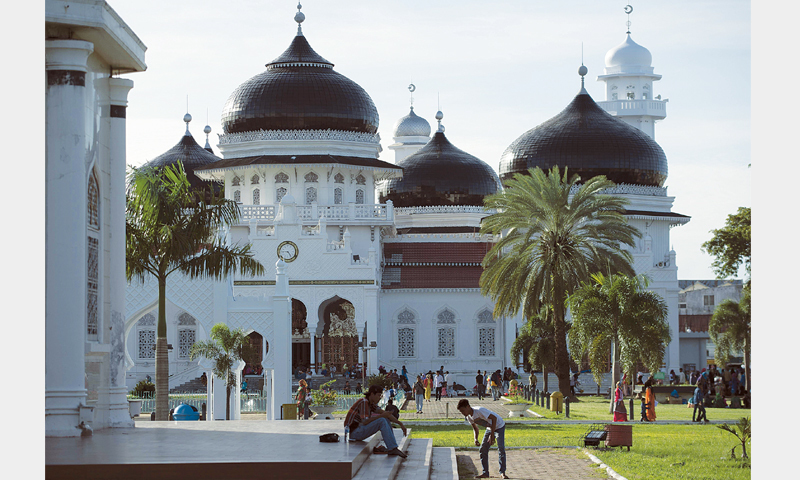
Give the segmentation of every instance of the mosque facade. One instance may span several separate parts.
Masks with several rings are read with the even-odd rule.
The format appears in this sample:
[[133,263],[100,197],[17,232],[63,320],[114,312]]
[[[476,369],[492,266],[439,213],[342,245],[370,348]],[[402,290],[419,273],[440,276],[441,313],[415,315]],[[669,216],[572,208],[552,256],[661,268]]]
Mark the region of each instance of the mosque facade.
[[[170,345],[170,389],[207,374],[211,379],[210,418],[224,418],[224,388],[214,391],[210,364],[188,358],[192,343],[207,339],[212,326],[220,322],[245,331],[259,352],[255,360],[238,366],[243,375],[257,376],[273,397],[266,418],[277,419],[279,405],[290,397],[290,371],[299,366],[365,366],[368,375],[382,367],[418,373],[445,367],[460,385],[473,386],[475,373],[520,365],[508,355],[522,317],[494,317],[492,300],[480,294],[481,260],[497,239],[480,233],[484,197],[502,190],[502,180],[532,168],[566,167],[585,178],[602,173],[618,184],[610,193],[630,199],[626,217],[643,234],[632,251],[635,271],[651,277],[650,288],[667,300],[673,341],[666,350],[665,369],[681,368],[678,340],[678,289],[676,254],[670,247],[669,229],[687,223],[690,217],[672,212],[673,197],[667,196],[667,157],[655,141],[653,123],[665,117],[665,101],[652,96],[653,70],[649,51],[629,38],[607,54],[605,73],[597,78],[607,84],[607,99],[596,103],[582,87],[586,69],[581,67],[581,90],[562,112],[517,138],[501,156],[499,174],[483,161],[456,147],[445,135],[442,112],[436,112],[437,131],[412,109],[394,125],[391,162],[381,159],[378,110],[365,90],[333,69],[334,64],[314,51],[302,31],[303,12],[297,11],[298,32],[285,52],[267,65],[265,71],[242,83],[230,96],[223,110],[218,156],[193,140],[186,115],[186,133],[173,148],[150,163],[155,167],[183,161],[192,183],[209,182],[223,187],[226,197],[240,204],[241,220],[221,233],[229,244],[250,244],[255,258],[267,268],[261,277],[232,276],[224,280],[171,276],[167,284],[167,340]],[[106,388],[121,409],[123,394],[139,381],[155,375],[155,339],[159,289],[151,279],[116,285],[124,271],[124,247],[108,242],[103,262],[116,270],[99,282],[118,294],[103,305],[98,337],[83,336],[72,365],[71,376],[88,376],[91,355],[98,356],[100,368],[116,372]],[[87,232],[75,232],[75,241],[87,246]],[[100,421],[95,408],[95,425],[115,426],[113,421]],[[115,203],[100,196],[100,211]],[[73,186],[91,194],[91,182]],[[233,418],[237,418],[239,401],[231,401]],[[119,227],[102,225],[101,236]],[[80,388],[74,389],[75,398],[87,398]],[[72,259],[86,266],[85,255]],[[85,288],[74,294],[86,299]],[[125,176],[117,171],[115,185]]]

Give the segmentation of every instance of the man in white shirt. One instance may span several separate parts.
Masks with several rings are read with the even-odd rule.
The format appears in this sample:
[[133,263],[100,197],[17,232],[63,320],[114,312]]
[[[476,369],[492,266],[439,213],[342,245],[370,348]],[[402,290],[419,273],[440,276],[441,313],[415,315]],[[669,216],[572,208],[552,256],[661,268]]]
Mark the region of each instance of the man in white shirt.
[[[497,439],[498,453],[499,451],[500,478],[506,479],[509,478],[506,474],[506,455],[504,445],[504,441],[505,423],[501,416],[486,408],[477,406],[472,407],[467,399],[461,399],[457,406],[458,410],[464,415],[467,422],[473,428],[475,445],[480,447],[480,456],[483,473],[475,478],[490,478],[489,472],[488,451]],[[486,428],[482,442],[479,442],[478,437],[479,434],[478,425]]]
[[452,378],[448,370],[445,374],[444,380],[444,384],[446,388],[446,393],[447,397],[453,396],[452,395],[453,387]]
[[441,389],[444,379],[441,371],[438,371],[434,378],[434,382],[433,384],[435,396],[437,401],[441,401]]

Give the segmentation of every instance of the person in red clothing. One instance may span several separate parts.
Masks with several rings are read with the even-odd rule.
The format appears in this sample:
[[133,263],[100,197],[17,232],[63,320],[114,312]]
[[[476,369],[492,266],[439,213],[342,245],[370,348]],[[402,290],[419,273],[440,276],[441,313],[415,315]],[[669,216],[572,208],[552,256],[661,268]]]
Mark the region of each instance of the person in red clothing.
[[392,430],[392,423],[397,425],[403,430],[403,436],[407,435],[407,430],[401,421],[389,413],[381,409],[377,405],[382,396],[383,388],[377,385],[373,385],[364,393],[365,397],[355,402],[348,411],[344,421],[345,428],[349,426],[351,440],[363,440],[380,431],[389,455],[398,455],[404,458],[408,455],[399,449]]

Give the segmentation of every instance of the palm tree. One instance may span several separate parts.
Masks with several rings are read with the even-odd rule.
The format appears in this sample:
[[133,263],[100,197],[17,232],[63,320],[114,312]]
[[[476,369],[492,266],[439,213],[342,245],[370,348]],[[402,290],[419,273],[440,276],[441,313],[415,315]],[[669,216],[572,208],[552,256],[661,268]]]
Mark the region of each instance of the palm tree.
[[193,278],[209,276],[221,279],[237,269],[244,275],[258,275],[264,273],[264,267],[252,257],[248,246],[228,246],[218,234],[223,227],[237,222],[240,214],[237,204],[210,189],[192,190],[181,163],[160,168],[131,169],[126,196],[126,275],[128,280],[136,278],[143,282],[147,275],[153,275],[158,281],[158,317],[156,347],[156,420],[168,420],[168,381],[169,373],[166,318],[165,313],[166,285],[169,274],[178,272]]
[[483,259],[484,270],[480,278],[481,291],[495,301],[494,316],[512,316],[521,311],[525,319],[535,315],[543,304],[552,308],[554,329],[555,372],[559,380],[559,390],[563,393],[569,392],[569,359],[566,340],[566,299],[592,273],[598,271],[620,272],[633,275],[631,254],[622,248],[626,245],[632,247],[639,232],[627,223],[622,213],[628,201],[619,197],[597,194],[615,184],[602,176],[593,177],[578,187],[580,176],[574,175],[568,180],[567,169],[562,176],[555,165],[548,174],[538,168],[529,170],[528,175],[518,174],[506,181],[506,189],[485,199],[485,207],[499,212],[484,219],[480,233],[504,234]]
[[672,340],[667,320],[668,306],[662,297],[655,292],[647,291],[648,279],[643,276],[631,277],[619,274],[605,276],[601,273],[592,274],[592,282],[585,282],[570,298],[570,309],[573,327],[568,331],[570,351],[575,359],[580,359],[584,353],[588,354],[594,378],[599,385],[606,367],[609,351],[613,351],[612,362],[612,386],[620,379],[620,362],[623,370],[632,374],[637,361],[641,361],[652,373],[660,368],[665,353],[666,345]]
[[541,367],[543,372],[543,387],[542,392],[548,391],[548,370],[553,369],[554,349],[554,331],[551,311],[546,307],[542,307],[537,315],[528,318],[521,328],[511,347],[511,358],[518,358],[522,353],[527,352],[527,358],[532,370],[536,367]]
[[226,379],[226,420],[230,420],[230,399],[231,393],[236,384],[236,375],[233,370],[233,365],[240,360],[250,359],[254,355],[255,351],[250,342],[250,338],[240,329],[230,330],[226,324],[218,323],[212,327],[209,337],[212,341],[203,341],[197,342],[190,348],[190,359],[193,360],[199,357],[207,358],[213,362],[213,371],[215,376]]
[[745,369],[745,388],[749,393],[751,384],[751,373],[750,369],[751,353],[751,286],[749,282],[743,289],[739,302],[729,299],[724,300],[716,308],[709,323],[709,333],[715,346],[715,356],[724,366],[733,353],[742,351]]
[[[742,458],[745,459],[749,458],[747,454],[747,443],[750,441],[752,433],[751,428],[751,421],[750,417],[743,417],[738,420],[738,422],[732,426],[725,423],[716,427],[735,435],[740,442],[742,449]],[[731,451],[731,458],[735,460],[735,452],[736,444]]]

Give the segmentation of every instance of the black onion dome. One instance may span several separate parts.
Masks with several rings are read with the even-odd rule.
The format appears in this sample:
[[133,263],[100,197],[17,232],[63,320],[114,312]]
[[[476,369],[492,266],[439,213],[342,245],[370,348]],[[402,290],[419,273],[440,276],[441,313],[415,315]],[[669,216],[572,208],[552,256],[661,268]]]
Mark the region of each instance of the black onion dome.
[[202,180],[193,173],[195,169],[211,164],[222,159],[209,152],[198,144],[190,134],[186,134],[174,147],[143,165],[142,168],[151,167],[162,167],[177,164],[178,160],[182,162],[190,184],[193,188],[209,186],[209,182]]
[[351,80],[333,70],[333,64],[316,53],[303,35],[297,35],[285,52],[267,65],[266,71],[253,77],[236,88],[228,99],[222,113],[222,129],[226,134],[262,130],[336,130],[356,132],[377,133],[379,121],[377,110],[372,100],[364,89]]
[[429,142],[417,152],[398,163],[403,169],[403,178],[390,180],[381,185],[378,192],[381,204],[391,199],[395,207],[457,205],[472,206],[483,206],[483,197],[497,192],[502,188],[498,176],[489,165],[477,158],[453,146],[446,138],[442,132],[437,132]]
[[582,90],[564,110],[554,117],[520,136],[504,151],[499,164],[500,176],[504,182],[516,173],[525,173],[530,169],[536,167],[547,170],[556,165],[562,170],[568,166],[569,175],[578,174],[583,182],[594,176],[603,175],[617,184],[622,183],[662,187],[667,177],[667,159],[661,147],[645,133],[606,112],[587,94]]

